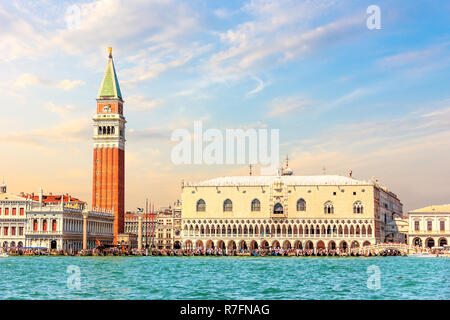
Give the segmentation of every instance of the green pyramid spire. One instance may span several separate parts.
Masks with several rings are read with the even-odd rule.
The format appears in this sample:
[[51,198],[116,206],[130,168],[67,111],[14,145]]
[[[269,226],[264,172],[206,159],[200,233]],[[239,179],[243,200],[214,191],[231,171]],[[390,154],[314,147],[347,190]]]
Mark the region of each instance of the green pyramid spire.
[[120,88],[116,73],[112,56],[112,48],[109,48],[109,57],[104,75],[100,88],[97,99],[122,99]]

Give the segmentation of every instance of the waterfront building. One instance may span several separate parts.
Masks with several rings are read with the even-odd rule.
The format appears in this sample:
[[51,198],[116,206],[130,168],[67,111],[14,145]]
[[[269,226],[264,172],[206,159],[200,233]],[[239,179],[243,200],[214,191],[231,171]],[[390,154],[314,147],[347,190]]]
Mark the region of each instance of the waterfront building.
[[398,238],[394,229],[386,227],[398,217],[402,217],[402,203],[396,195],[381,185],[373,178],[369,181],[356,180],[351,176],[326,175],[308,176],[295,176],[287,166],[277,176],[234,176],[218,178],[195,183],[182,183],[182,236],[184,248],[193,248],[252,249],[273,247],[315,249],[353,248],[391,241]]
[[126,233],[120,233],[118,236],[117,240],[117,244],[121,246],[123,248],[131,249],[139,247],[138,246],[138,239],[136,234],[132,233],[128,233],[124,232]]
[[410,245],[414,246],[430,248],[438,246],[442,247],[449,244],[450,236],[450,204],[445,205],[433,205],[418,209],[409,212],[409,233],[408,240]]
[[388,242],[393,242],[397,243],[408,244],[409,222],[408,216],[403,216],[401,217],[395,216],[394,219],[387,223],[386,228],[388,233],[389,233],[387,237]]
[[173,210],[173,229],[172,227],[173,235],[173,239],[172,241],[174,250],[175,249],[180,249],[182,246],[182,206],[181,202],[178,200],[174,203]]
[[[152,213],[142,214],[142,242],[145,249],[150,246],[154,242],[156,231],[156,214]],[[129,211],[125,215],[125,223],[124,227],[125,233],[133,234],[137,235],[139,234],[138,229],[139,223],[137,213]]]
[[181,204],[178,200],[173,207],[161,208],[156,215],[157,225],[155,244],[157,249],[177,249],[181,248],[181,208]]
[[67,194],[61,195],[43,195],[42,188],[38,196],[28,195],[33,200],[27,208],[26,215],[27,220],[25,233],[26,243],[26,247],[41,247],[53,250],[79,250],[83,249],[84,222],[86,222],[86,244],[87,248],[93,248],[99,245],[108,244],[112,244],[113,240],[113,232],[114,216],[112,212],[102,211],[88,211],[86,203]]
[[114,239],[116,243],[118,234],[124,232],[124,225],[125,201],[124,197],[125,187],[125,125],[126,121],[123,112],[123,100],[112,56],[112,49],[109,47],[109,56],[106,68],[97,97],[97,105],[96,114],[93,119],[94,130],[93,135],[94,142],[93,161],[93,179],[92,206],[93,210],[101,212],[110,211],[114,212],[115,217],[114,222]]
[[32,200],[25,197],[12,194],[7,192],[7,186],[4,184],[0,186],[0,246],[4,248],[24,247],[26,239],[25,236],[25,231],[27,219],[26,218],[26,212],[32,201]]

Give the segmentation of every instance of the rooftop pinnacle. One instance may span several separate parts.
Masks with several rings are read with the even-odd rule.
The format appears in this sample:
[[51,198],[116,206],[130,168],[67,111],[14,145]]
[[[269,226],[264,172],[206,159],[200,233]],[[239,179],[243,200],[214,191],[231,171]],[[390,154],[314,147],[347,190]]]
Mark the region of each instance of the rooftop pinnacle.
[[100,88],[98,94],[97,99],[122,99],[122,97],[119,84],[116,73],[112,56],[112,49],[113,48],[109,47],[109,55],[107,64],[106,68]]

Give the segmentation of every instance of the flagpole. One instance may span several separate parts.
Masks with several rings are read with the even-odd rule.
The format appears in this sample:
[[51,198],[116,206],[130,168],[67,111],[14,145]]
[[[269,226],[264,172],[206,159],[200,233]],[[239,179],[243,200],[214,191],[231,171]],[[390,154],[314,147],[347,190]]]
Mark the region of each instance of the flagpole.
[[[146,231],[145,233],[142,234],[145,234],[145,245],[147,249],[148,243],[148,236]],[[145,213],[147,216],[148,219],[148,198],[146,198],[146,209]],[[144,226],[144,230],[146,229]],[[145,227],[145,222],[144,225]]]

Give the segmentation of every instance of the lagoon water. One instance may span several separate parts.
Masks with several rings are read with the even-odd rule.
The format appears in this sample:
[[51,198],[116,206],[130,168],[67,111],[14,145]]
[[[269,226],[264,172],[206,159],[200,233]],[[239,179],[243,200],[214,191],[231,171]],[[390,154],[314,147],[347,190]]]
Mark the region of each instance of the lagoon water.
[[[9,257],[0,259],[0,299],[450,299],[450,258],[388,257],[363,258],[359,257],[337,258],[325,257],[68,257]],[[378,290],[376,279],[378,269],[380,278]],[[369,281],[372,289],[368,288],[368,279],[372,276]]]

